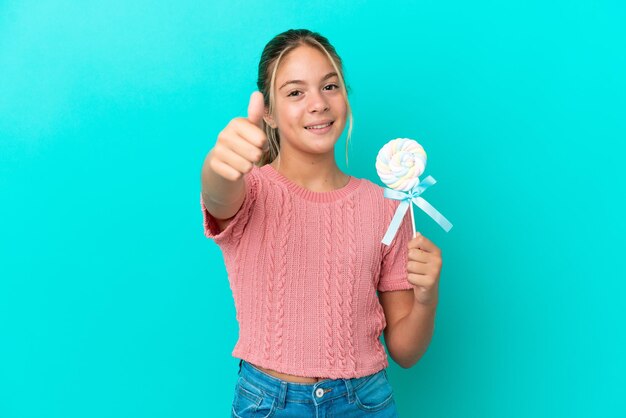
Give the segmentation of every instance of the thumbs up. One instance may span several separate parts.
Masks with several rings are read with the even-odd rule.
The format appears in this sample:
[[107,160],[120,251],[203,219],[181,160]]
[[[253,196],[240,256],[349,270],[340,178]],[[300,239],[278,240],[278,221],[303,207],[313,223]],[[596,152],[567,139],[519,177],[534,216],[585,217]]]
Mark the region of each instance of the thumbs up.
[[[248,120],[259,128],[263,129],[262,120],[265,109],[263,93],[256,91],[251,94],[248,109]],[[269,150],[269,143],[266,137],[261,147],[264,152]]]
[[256,91],[251,94],[248,109],[248,120],[260,128],[262,128],[262,121],[264,110],[264,99],[262,93],[258,91]]
[[261,92],[256,91],[251,94],[248,109],[248,117],[235,117],[228,124],[218,135],[216,144],[210,152],[211,158],[210,167],[220,176],[231,181],[235,181],[251,170],[253,165],[258,162],[269,149],[269,142],[263,127],[263,117],[265,110],[264,99]]

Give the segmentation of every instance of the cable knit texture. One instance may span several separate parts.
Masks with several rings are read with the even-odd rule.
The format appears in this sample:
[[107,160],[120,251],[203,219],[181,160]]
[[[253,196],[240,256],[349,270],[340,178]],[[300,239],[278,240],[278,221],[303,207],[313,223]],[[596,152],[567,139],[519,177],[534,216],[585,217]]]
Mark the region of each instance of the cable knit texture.
[[239,338],[232,352],[232,356],[275,371],[306,377],[341,378],[363,377],[388,367],[387,355],[380,339],[387,322],[376,292],[413,289],[407,279],[408,243],[412,235],[410,218],[407,214],[390,247],[380,243],[400,201],[384,198],[383,188],[365,179],[351,177],[347,185],[339,189],[326,192],[311,191],[291,181],[269,165],[255,166],[244,177],[246,194],[242,206],[223,231],[200,199],[205,236],[213,240],[222,251],[234,300],[239,331]]

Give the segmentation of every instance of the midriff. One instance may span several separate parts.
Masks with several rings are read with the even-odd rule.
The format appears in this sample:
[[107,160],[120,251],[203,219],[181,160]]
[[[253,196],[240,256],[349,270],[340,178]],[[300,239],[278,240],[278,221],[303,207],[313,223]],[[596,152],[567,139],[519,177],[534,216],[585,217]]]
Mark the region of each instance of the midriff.
[[261,367],[257,365],[250,363],[254,367],[270,375],[286,381],[297,383],[313,383],[317,382],[321,380],[325,380],[325,378],[305,377],[294,375],[282,373],[269,369]]

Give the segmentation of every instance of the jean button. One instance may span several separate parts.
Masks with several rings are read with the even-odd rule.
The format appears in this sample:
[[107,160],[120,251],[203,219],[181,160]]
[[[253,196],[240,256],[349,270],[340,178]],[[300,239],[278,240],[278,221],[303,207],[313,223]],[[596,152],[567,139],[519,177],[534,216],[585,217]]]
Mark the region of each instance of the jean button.
[[321,398],[324,394],[325,393],[323,389],[321,388],[317,388],[315,392],[315,393],[318,398]]

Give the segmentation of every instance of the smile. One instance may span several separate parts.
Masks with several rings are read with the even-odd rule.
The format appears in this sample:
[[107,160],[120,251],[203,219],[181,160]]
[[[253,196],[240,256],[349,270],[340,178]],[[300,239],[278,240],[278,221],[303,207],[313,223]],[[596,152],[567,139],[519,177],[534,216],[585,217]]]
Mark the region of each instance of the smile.
[[334,122],[329,122],[329,123],[317,125],[314,125],[305,127],[305,129],[312,130],[318,130],[323,129],[330,126]]

